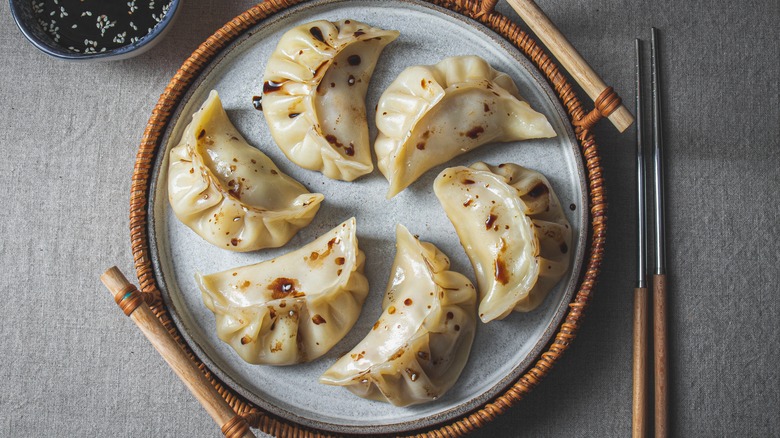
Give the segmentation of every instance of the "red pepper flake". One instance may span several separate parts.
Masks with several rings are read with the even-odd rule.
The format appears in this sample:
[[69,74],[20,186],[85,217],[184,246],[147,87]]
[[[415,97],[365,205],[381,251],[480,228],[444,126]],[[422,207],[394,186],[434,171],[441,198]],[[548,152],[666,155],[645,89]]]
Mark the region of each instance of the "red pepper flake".
[[484,132],[484,128],[480,126],[477,126],[462,134],[472,139],[476,139],[480,134]]
[[317,325],[319,325],[325,323],[326,323],[326,321],[321,315],[317,314],[315,314],[312,318],[312,322]]
[[491,213],[485,223],[485,226],[488,231],[491,227],[493,227],[494,222],[497,220],[497,215]]
[[366,352],[364,351],[359,352],[361,353],[354,353],[350,354],[350,356],[353,360],[357,361],[362,359],[365,356]]
[[404,354],[405,350],[402,348],[398,350],[387,360],[392,361],[399,358]]
[[495,261],[495,271],[494,276],[496,280],[503,285],[507,284],[509,280],[510,273],[503,258],[499,254],[499,256]]

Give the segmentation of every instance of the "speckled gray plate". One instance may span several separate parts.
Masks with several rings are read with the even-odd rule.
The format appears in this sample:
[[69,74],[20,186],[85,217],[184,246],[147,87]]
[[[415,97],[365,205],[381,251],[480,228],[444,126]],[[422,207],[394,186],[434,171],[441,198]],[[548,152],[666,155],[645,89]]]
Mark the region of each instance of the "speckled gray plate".
[[[165,152],[157,156],[150,193],[150,246],[157,282],[174,321],[200,359],[229,386],[263,409],[301,425],[338,433],[397,433],[428,427],[456,418],[487,402],[516,380],[538,356],[554,334],[575,291],[583,259],[587,226],[586,187],[579,147],[561,104],[541,75],[519,51],[490,30],[445,9],[412,1],[311,2],[283,11],[252,29],[223,51],[196,80],[173,115],[162,143]],[[541,171],[549,178],[575,231],[572,269],[535,312],[513,315],[502,321],[479,325],[470,359],[457,384],[443,397],[428,404],[404,408],[358,398],[345,389],[317,384],[318,376],[367,333],[381,312],[381,302],[394,254],[394,228],[399,221],[425,241],[432,242],[451,257],[452,268],[474,279],[473,271],[452,227],[432,192],[432,180],[446,166],[468,165],[479,160],[494,164],[512,162]],[[387,182],[378,171],[351,183],[331,180],[316,172],[304,170],[291,163],[273,142],[262,114],[252,107],[252,95],[261,95],[261,79],[266,63],[282,34],[294,26],[318,19],[336,20],[350,18],[379,27],[400,30],[401,36],[382,53],[369,88],[367,104],[371,138],[375,138],[374,107],[383,90],[406,66],[435,63],[448,56],[474,54],[482,56],[495,68],[511,75],[530,104],[546,115],[558,134],[557,138],[485,146],[430,171],[394,199],[385,201]],[[214,315],[204,306],[193,273],[209,273],[267,260],[298,248],[350,217],[357,217],[359,245],[366,254],[366,274],[372,287],[360,318],[352,330],[330,353],[312,363],[283,367],[249,365],[216,336]],[[212,89],[218,90],[229,116],[248,141],[272,158],[283,171],[305,184],[311,191],[325,194],[325,201],[313,222],[282,248],[242,254],[229,252],[207,243],[175,218],[166,198],[167,151],[178,142],[184,127]]]

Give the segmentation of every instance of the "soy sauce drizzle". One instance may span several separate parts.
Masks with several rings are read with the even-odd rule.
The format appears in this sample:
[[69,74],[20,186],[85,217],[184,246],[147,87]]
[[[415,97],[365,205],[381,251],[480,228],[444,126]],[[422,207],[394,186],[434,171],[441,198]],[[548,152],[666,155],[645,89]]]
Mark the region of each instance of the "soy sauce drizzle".
[[255,109],[261,111],[263,110],[262,103],[262,96],[253,96],[252,99],[252,104]]
[[476,139],[480,134],[484,132],[484,128],[480,126],[477,126],[462,134],[472,139]]
[[488,230],[493,227],[494,222],[497,220],[497,215],[491,213],[485,223],[485,226],[487,230]]
[[263,94],[272,93],[270,92],[275,92],[281,89],[283,85],[283,83],[278,83],[271,81],[266,81],[263,86]]
[[537,198],[543,195],[547,195],[549,193],[549,189],[548,188],[544,183],[540,182],[531,189],[528,194],[531,198]]
[[313,37],[321,42],[324,42],[324,37],[322,32],[320,28],[316,27],[313,27],[309,29],[310,33]]

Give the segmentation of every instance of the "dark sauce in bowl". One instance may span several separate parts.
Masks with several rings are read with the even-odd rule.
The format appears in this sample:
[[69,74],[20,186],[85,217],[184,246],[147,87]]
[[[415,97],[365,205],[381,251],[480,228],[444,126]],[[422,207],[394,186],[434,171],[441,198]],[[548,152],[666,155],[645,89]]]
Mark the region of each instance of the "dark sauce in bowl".
[[32,10],[41,29],[51,37],[54,42],[74,53],[100,53],[136,43],[154,30],[167,14],[171,6],[172,0],[31,0]]

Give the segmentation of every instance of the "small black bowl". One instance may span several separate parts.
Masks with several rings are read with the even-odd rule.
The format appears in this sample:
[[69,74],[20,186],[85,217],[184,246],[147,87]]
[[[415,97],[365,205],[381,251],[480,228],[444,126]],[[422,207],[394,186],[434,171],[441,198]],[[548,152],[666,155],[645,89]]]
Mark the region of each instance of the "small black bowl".
[[54,41],[52,37],[43,30],[37,20],[32,7],[32,0],[9,0],[12,15],[17,25],[26,38],[35,46],[48,55],[61,59],[70,60],[120,60],[139,55],[150,49],[165,35],[178,14],[180,8],[181,0],[171,0],[168,11],[160,22],[155,26],[151,32],[142,37],[138,41],[112,49],[95,53],[80,53],[74,52]]

